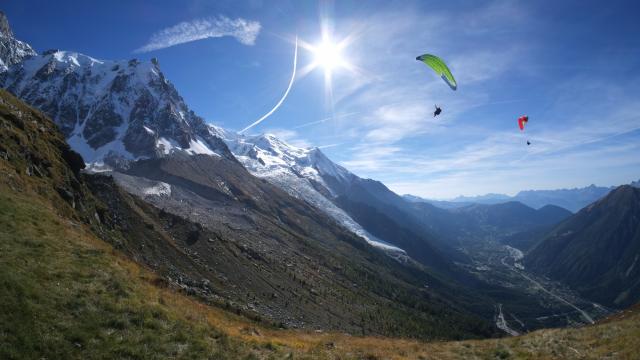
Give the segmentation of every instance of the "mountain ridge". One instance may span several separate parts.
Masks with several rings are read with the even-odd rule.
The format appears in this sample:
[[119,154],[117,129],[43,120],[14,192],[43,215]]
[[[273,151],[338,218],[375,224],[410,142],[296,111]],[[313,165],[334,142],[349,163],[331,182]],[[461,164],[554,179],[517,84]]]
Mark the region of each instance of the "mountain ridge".
[[525,264],[535,271],[568,284],[580,292],[586,297],[613,307],[623,308],[640,300],[640,286],[639,275],[640,267],[636,266],[640,251],[640,189],[626,184],[613,190],[605,197],[593,203],[559,224],[538,241],[525,256]]

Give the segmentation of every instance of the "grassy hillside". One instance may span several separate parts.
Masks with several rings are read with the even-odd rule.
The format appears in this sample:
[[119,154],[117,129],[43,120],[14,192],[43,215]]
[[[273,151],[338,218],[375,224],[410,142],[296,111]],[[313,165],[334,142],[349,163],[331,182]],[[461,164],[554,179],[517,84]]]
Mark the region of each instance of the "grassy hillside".
[[50,358],[100,358],[108,354],[125,358],[142,358],[176,356],[183,358],[199,358],[203,357],[232,358],[248,356],[252,349],[231,340],[207,321],[206,314],[199,310],[202,306],[170,291],[151,285],[156,278],[133,263],[117,255],[108,245],[97,239],[81,225],[70,220],[56,216],[50,205],[31,196],[13,194],[3,191],[0,197],[0,341],[0,358],[39,358],[45,355]]
[[124,257],[96,237],[84,226],[57,215],[53,206],[32,195],[14,193],[3,185],[0,192],[0,344],[0,358],[17,359],[42,358],[81,358],[86,359],[112,357],[139,359],[158,358],[198,358],[233,359],[271,358],[368,359],[403,358],[415,359],[498,358],[609,358],[632,359],[640,350],[636,340],[640,334],[640,313],[636,307],[598,325],[577,329],[541,330],[522,337],[476,341],[423,343],[418,341],[386,338],[348,336],[343,334],[281,330],[258,324],[216,308],[201,304],[169,288],[153,274]]

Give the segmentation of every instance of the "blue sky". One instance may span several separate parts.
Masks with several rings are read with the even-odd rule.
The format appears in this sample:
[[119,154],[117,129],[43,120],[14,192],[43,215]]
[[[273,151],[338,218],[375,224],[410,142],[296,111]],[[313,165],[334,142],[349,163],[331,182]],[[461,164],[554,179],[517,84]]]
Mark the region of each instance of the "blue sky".
[[[310,44],[320,43],[322,23],[335,41],[349,39],[341,55],[351,66],[334,68],[330,97],[321,67],[297,76],[287,99],[275,113],[248,133],[272,132],[295,145],[322,147],[328,156],[360,176],[381,180],[395,191],[439,199],[492,192],[512,194],[520,190],[622,184],[640,178],[640,36],[640,3],[633,1],[358,1],[320,2],[300,1],[35,1],[1,1],[0,8],[6,12],[17,36],[41,51],[52,48],[77,51],[101,59],[158,58],[164,72],[195,112],[215,124],[239,131],[270,110],[283,94],[291,76],[295,36]],[[460,86],[455,92],[414,58],[423,53],[437,54],[448,62]],[[135,51],[153,43],[161,48],[187,28],[197,38],[196,20],[214,27],[216,36],[144,52]],[[299,69],[315,61],[315,54],[301,47],[298,62]],[[525,136],[517,129],[516,118],[526,113],[531,118]],[[443,115],[433,119],[433,104],[442,105]]]

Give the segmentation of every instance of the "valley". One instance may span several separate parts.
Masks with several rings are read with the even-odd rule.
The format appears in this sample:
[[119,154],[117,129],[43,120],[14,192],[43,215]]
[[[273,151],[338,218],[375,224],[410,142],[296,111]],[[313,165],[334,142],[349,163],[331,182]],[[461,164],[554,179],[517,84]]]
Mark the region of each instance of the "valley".
[[510,328],[520,333],[528,332],[533,329],[553,327],[579,326],[591,324],[596,320],[614,314],[615,310],[607,309],[600,305],[581,297],[565,285],[529,272],[522,264],[522,253],[499,242],[490,240],[482,240],[468,245],[462,250],[471,259],[471,263],[467,265],[461,265],[468,271],[474,274],[488,284],[492,284],[516,290],[535,302],[537,306],[521,308],[517,301],[510,304],[508,300],[496,305],[501,307],[501,311],[504,315],[502,321]]

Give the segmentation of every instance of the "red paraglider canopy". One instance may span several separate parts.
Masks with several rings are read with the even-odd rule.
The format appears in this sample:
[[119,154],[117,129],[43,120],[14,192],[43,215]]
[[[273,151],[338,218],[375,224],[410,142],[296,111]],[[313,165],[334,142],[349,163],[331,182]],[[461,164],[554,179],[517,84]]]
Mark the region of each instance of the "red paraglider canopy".
[[518,118],[518,124],[521,131],[525,130],[524,129],[525,124],[528,122],[528,117],[529,116],[525,115]]

